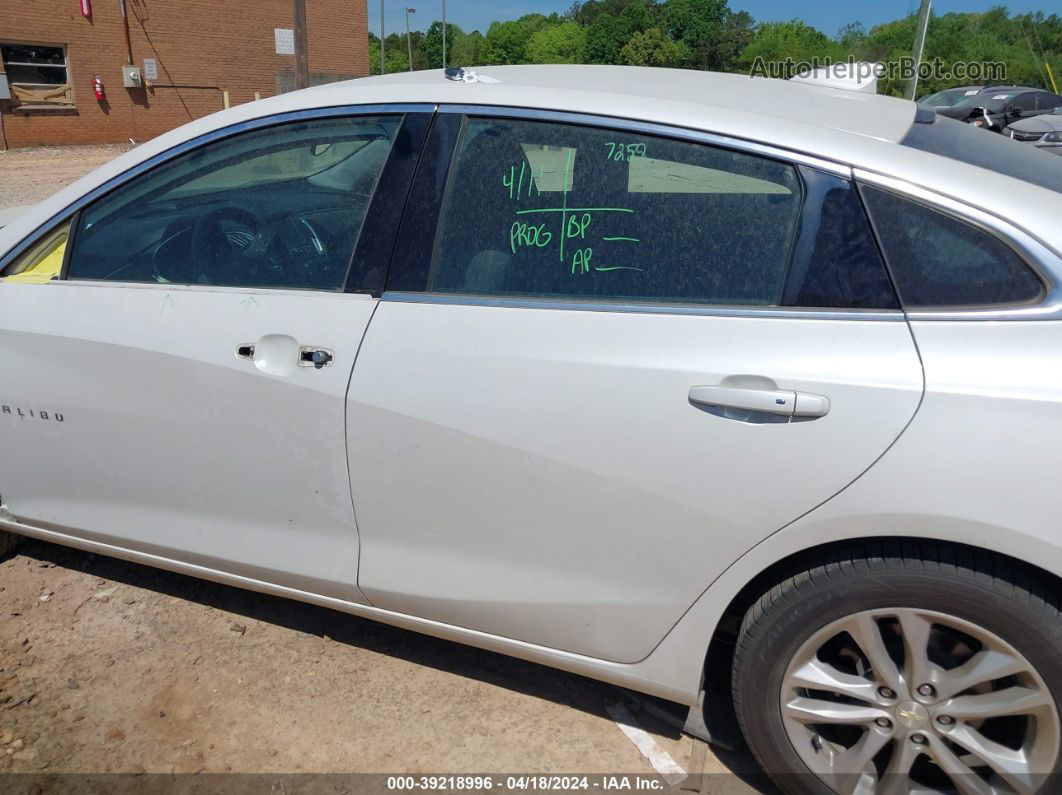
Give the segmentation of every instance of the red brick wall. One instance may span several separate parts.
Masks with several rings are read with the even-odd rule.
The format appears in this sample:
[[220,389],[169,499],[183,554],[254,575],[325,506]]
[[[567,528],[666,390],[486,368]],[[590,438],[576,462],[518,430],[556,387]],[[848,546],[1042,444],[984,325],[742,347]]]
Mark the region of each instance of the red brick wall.
[[[0,147],[124,142],[131,138],[142,141],[223,107],[220,90],[154,86],[138,89],[123,89],[121,69],[127,57],[119,0],[92,0],[92,19],[82,18],[78,0],[0,0],[0,41],[65,45],[76,107],[72,110],[21,111],[0,100],[3,132]],[[293,72],[294,56],[275,55],[274,28],[292,28],[292,0],[127,0],[133,60],[142,70],[144,58],[154,58],[158,65],[158,84],[210,85],[229,91],[232,105],[253,100],[256,90],[263,98],[277,93],[277,72]],[[366,0],[307,0],[309,66],[312,74],[368,75]],[[92,79],[98,73],[103,79],[107,101],[97,103],[92,92]]]

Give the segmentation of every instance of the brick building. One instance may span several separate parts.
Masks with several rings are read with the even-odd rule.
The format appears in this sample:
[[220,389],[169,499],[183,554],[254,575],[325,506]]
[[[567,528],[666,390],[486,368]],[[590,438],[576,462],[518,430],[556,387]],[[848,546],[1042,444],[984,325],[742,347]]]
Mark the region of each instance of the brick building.
[[[39,145],[125,142],[131,138],[139,142],[222,108],[226,91],[232,105],[293,89],[295,58],[292,52],[293,0],[0,0],[0,49],[4,74],[0,76],[0,97],[4,97],[4,76],[10,98],[0,100],[0,149]],[[368,75],[366,0],[306,0],[310,84]],[[123,67],[129,63],[140,69],[141,87],[123,87]],[[92,82],[99,75],[106,97],[97,100]]]

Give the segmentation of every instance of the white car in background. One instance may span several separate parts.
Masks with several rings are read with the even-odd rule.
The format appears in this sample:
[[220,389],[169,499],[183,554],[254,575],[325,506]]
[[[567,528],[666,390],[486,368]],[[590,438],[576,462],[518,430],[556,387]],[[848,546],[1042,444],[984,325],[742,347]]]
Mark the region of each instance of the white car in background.
[[708,737],[735,715],[755,756],[787,793],[1033,793],[1058,772],[1062,689],[1062,493],[1058,450],[1062,447],[1062,161],[891,98],[794,83],[683,71],[605,67],[526,66],[394,75],[317,87],[216,113],[137,147],[29,210],[0,231],[0,529],[325,606],[577,672],[689,705],[691,731]]
[[1049,114],[1042,114],[1029,119],[1021,119],[1011,124],[1007,130],[1007,135],[1014,140],[1034,145],[1046,152],[1062,155],[1062,106]]

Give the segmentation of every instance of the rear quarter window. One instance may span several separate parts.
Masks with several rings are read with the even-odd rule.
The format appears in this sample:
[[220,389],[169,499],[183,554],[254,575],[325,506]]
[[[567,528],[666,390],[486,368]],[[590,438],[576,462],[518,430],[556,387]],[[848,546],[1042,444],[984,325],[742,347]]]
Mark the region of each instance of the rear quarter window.
[[[861,190],[903,305],[909,308],[936,307],[974,307],[1025,304],[1035,301],[1043,295],[1043,285],[1027,264],[1005,243],[981,229],[924,205],[879,188],[863,185]],[[980,130],[979,135],[992,135]]]

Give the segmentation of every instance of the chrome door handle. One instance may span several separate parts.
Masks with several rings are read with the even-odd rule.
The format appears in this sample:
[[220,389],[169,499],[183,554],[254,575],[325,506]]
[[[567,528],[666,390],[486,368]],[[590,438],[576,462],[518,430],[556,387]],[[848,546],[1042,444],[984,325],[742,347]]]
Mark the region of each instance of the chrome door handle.
[[689,401],[694,404],[712,407],[731,408],[783,416],[810,417],[821,417],[828,413],[830,406],[829,400],[824,396],[788,390],[765,389],[717,386],[693,386],[689,392]]

